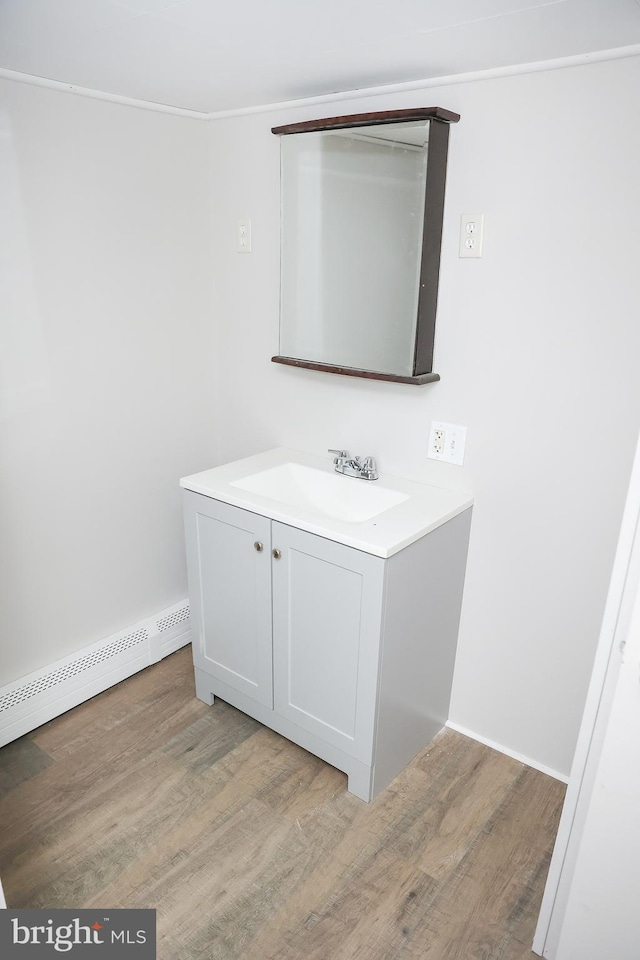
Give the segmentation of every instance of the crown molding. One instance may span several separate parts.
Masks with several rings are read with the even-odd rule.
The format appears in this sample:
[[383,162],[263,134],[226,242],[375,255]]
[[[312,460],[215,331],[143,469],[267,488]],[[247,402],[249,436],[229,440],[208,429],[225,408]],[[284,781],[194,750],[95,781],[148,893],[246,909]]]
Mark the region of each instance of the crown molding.
[[640,43],[628,46],[524,64],[519,64],[464,73],[357,89],[330,94],[209,113],[207,118],[215,120],[344,101],[362,99],[383,95],[390,95],[473,82],[489,80],[519,75],[588,65],[611,60],[625,59],[640,56]]
[[19,72],[0,67],[0,78],[85,97],[141,109],[200,120],[210,120],[210,114],[179,107],[137,99],[105,92]]
[[136,108],[199,120],[217,120],[361,99],[385,95],[392,95],[466,83],[497,79],[514,76],[589,65],[602,62],[640,56],[640,43],[628,46],[524,64],[519,64],[477,71],[349,90],[330,94],[296,99],[221,111],[201,112],[185,108],[122,96],[6,69],[0,67],[0,78]]

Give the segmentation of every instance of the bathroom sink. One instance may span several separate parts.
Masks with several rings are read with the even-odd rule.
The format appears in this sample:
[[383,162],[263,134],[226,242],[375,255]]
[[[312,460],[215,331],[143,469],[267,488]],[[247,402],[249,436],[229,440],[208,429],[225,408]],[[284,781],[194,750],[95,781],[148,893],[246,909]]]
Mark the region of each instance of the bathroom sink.
[[272,468],[260,471],[230,482],[231,486],[298,508],[314,510],[334,519],[348,522],[359,523],[369,520],[408,499],[407,494],[387,488],[378,481],[369,481],[328,472],[293,462],[286,462]]
[[420,483],[386,474],[373,481],[337,474],[330,457],[279,447],[180,479],[181,486],[188,492],[195,493],[383,558],[388,558],[470,507],[474,501],[468,494]]

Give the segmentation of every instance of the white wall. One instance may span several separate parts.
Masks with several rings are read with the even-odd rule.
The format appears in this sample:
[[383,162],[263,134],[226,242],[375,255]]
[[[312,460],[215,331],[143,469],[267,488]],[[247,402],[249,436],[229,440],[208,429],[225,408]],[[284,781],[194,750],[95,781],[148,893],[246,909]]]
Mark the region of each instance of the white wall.
[[[220,460],[229,460],[280,444],[321,453],[329,446],[377,456],[382,471],[474,490],[476,502],[452,706],[452,721],[556,771],[568,774],[595,649],[640,418],[640,400],[636,217],[640,198],[637,158],[640,147],[640,60],[633,59],[318,106],[218,120],[209,125],[214,203],[215,299],[221,327],[216,377],[225,411],[220,423]],[[279,142],[269,127],[299,119],[414,105],[439,105],[462,114],[451,138],[435,363],[442,382],[422,387],[359,381],[270,364],[269,357],[278,352]],[[425,460],[425,447],[431,418],[465,424],[469,429],[465,468]],[[459,260],[457,254],[459,216],[472,211],[485,213],[485,257],[481,260]],[[235,221],[239,216],[253,219],[253,254],[235,255]]]
[[215,457],[208,183],[206,128],[201,123],[0,80],[0,496],[0,684],[19,677],[151,615],[187,596],[178,477],[209,465]]

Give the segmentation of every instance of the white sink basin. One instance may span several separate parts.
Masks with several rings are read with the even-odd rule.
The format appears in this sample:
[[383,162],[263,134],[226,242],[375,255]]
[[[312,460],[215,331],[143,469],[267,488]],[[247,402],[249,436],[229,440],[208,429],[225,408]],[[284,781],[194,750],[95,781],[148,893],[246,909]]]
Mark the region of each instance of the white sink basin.
[[230,482],[231,486],[298,508],[315,510],[329,517],[347,522],[360,523],[372,518],[408,499],[407,494],[386,488],[378,481],[371,481],[326,472],[294,462],[286,462],[278,466]]
[[182,479],[181,486],[187,490],[254,513],[383,558],[389,557],[470,507],[473,501],[469,495],[384,474],[375,482],[337,474],[330,458],[285,448],[276,448],[250,457],[225,464]]

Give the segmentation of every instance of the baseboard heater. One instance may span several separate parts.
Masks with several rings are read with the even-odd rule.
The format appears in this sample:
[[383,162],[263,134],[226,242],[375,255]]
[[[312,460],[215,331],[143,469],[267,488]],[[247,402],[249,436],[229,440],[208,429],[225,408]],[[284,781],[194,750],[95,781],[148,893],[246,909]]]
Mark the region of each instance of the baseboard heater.
[[31,674],[0,688],[0,747],[18,738],[148,666],[162,659],[191,641],[189,602],[185,600],[159,612],[156,616],[140,622]]

